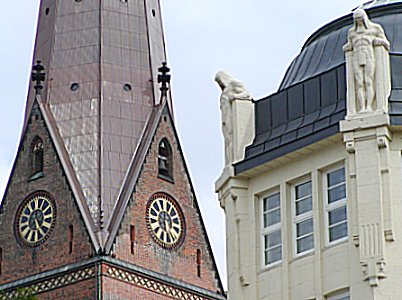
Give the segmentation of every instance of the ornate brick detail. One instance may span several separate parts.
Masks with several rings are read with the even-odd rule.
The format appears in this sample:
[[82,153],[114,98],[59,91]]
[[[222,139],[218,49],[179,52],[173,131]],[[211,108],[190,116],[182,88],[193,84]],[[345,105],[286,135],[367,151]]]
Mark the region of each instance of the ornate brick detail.
[[28,296],[30,294],[38,294],[54,289],[58,288],[84,280],[91,278],[95,276],[94,268],[85,268],[87,269],[78,270],[74,272],[66,274],[56,277],[42,281],[33,285],[28,285],[21,291],[14,290],[10,291],[0,294],[0,300],[5,300],[14,299],[18,297],[24,296]]
[[184,291],[179,289],[157,281],[123,270],[113,267],[107,266],[107,271],[106,273],[109,277],[132,284],[145,289],[153,291],[153,292],[172,297],[175,299],[184,300],[209,300],[207,298]]

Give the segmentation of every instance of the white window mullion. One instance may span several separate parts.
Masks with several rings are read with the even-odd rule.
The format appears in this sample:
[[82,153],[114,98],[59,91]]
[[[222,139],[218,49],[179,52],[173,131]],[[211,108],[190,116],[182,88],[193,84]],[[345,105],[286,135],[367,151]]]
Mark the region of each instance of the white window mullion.
[[304,254],[313,250],[314,248],[314,226],[312,204],[312,185],[311,180],[299,184],[295,184],[292,188],[292,201],[293,229],[294,251],[296,256]]
[[261,214],[261,230],[262,262],[263,266],[267,267],[280,262],[282,259],[282,242],[281,221],[280,193],[272,193],[267,196],[262,198],[260,202]]
[[343,241],[347,239],[347,229],[348,225],[347,220],[346,188],[345,172],[345,168],[343,167],[338,167],[329,171],[324,174],[324,207],[326,231],[326,243],[329,245]]

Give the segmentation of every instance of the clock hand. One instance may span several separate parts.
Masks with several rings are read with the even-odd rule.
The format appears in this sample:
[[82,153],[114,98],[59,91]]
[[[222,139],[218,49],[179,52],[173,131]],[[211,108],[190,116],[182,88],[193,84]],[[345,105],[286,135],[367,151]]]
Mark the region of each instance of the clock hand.
[[167,220],[166,219],[164,220],[165,224],[165,228],[166,232],[169,232],[170,231],[169,226],[169,224]]
[[37,219],[34,219],[36,225],[36,229],[38,229],[40,227],[38,222]]

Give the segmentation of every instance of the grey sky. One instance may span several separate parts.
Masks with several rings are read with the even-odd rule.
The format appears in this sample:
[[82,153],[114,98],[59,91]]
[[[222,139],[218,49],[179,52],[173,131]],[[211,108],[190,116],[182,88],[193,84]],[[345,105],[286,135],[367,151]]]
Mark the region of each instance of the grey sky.
[[[292,58],[297,55],[303,43],[311,33],[323,25],[347,13],[363,2],[359,0],[285,0],[281,1],[261,0],[161,0],[162,4],[168,55],[168,63],[172,70],[172,84],[176,123],[184,152],[215,255],[220,269],[222,280],[226,284],[224,265],[224,215],[219,206],[214,190],[214,181],[218,177],[223,166],[223,149],[220,125],[220,114],[218,102],[220,91],[213,80],[215,73],[222,69],[243,82],[254,98],[258,99],[275,91]],[[0,83],[1,96],[0,157],[0,192],[3,193],[17,149],[28,84],[39,0],[16,0],[14,1],[3,1],[0,22],[0,54],[1,60]]]

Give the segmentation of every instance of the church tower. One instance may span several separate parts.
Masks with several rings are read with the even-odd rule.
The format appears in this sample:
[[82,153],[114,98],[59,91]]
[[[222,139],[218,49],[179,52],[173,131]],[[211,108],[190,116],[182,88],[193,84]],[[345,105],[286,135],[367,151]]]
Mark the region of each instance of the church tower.
[[169,86],[170,76],[166,61],[165,47],[159,0],[41,0],[31,84],[28,95],[22,135],[18,152],[0,209],[0,299],[12,299],[16,296],[33,294],[39,299],[224,299],[222,286],[175,128]]

